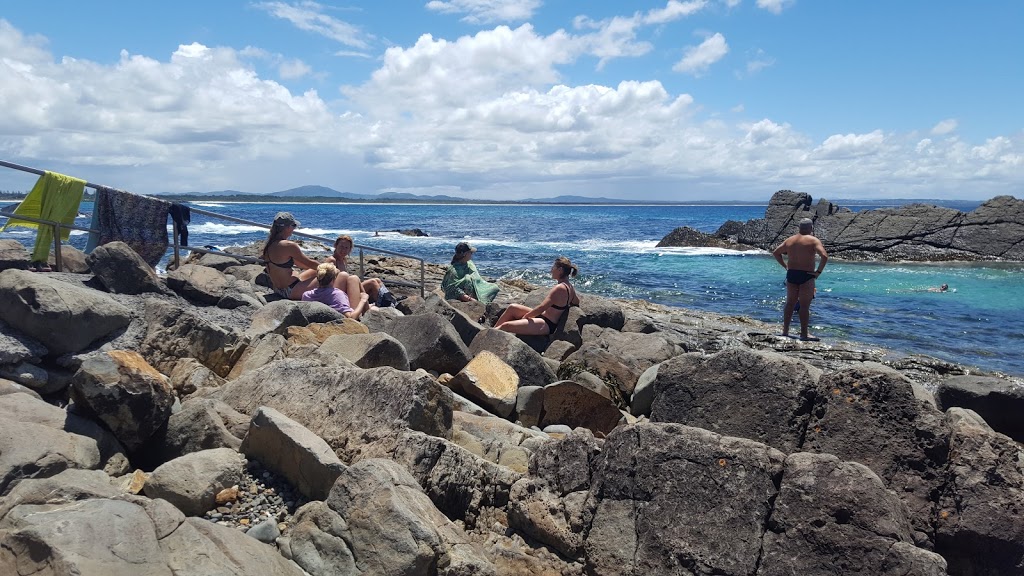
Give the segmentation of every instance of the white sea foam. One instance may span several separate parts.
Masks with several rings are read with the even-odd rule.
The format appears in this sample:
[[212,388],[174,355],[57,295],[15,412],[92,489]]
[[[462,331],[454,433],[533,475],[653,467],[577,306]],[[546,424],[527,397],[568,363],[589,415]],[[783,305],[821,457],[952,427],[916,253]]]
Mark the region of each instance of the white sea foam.
[[200,224],[189,225],[188,229],[191,234],[235,235],[253,233],[257,232],[266,233],[267,229],[256,226],[236,224],[225,224],[214,222],[208,222]]
[[226,206],[221,203],[209,202],[193,202],[191,203],[197,206],[215,208],[222,208]]

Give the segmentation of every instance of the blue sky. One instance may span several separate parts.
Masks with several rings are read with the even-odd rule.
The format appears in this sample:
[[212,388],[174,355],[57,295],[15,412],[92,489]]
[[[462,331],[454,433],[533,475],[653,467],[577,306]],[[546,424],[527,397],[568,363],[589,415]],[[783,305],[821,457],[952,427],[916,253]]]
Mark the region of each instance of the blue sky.
[[[309,184],[362,193],[394,191],[508,200],[564,194],[657,200],[766,199],[777,189],[794,189],[829,198],[986,198],[1000,194],[1020,195],[1024,172],[1024,117],[1021,113],[1024,2],[812,2],[808,0],[704,0],[645,2],[546,2],[542,0],[453,0],[378,2],[77,2],[6,2],[0,17],[0,158],[143,193],[224,190],[267,192]],[[0,189],[27,189],[32,178],[0,169]]]

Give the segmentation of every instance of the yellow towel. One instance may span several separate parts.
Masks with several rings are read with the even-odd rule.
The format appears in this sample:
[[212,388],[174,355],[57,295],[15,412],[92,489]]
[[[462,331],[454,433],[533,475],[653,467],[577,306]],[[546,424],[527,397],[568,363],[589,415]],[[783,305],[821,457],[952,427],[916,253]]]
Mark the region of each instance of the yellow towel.
[[[13,214],[27,217],[55,221],[68,225],[73,224],[83,195],[85,181],[54,172],[46,172],[36,183],[31,191],[15,210]],[[32,255],[33,262],[47,262],[51,245],[53,241],[53,230],[52,226],[10,218],[0,231],[13,226],[37,228],[36,242]],[[67,240],[70,234],[70,229],[62,228],[62,240]]]

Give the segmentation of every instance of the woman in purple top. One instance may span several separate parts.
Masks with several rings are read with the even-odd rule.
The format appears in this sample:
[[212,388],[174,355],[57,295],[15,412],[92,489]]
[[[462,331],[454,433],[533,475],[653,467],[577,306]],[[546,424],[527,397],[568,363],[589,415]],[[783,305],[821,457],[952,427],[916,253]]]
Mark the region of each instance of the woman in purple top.
[[360,293],[360,299],[357,305],[353,307],[346,292],[334,287],[333,283],[339,273],[338,268],[332,263],[318,264],[316,277],[319,288],[304,292],[301,297],[301,301],[314,301],[323,303],[340,312],[349,318],[357,319],[369,309],[368,297],[365,292]]

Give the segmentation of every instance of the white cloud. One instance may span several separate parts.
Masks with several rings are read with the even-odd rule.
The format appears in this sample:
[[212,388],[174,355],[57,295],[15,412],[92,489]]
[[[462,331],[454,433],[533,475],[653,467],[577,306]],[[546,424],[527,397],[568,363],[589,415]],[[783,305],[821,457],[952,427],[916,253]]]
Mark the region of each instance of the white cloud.
[[673,71],[699,75],[706,71],[710,66],[723,58],[728,53],[729,48],[724,37],[721,33],[716,33],[703,41],[700,45],[687,48],[683,58],[673,66]]
[[290,59],[280,63],[278,67],[278,73],[282,79],[294,79],[304,77],[312,72],[312,68],[299,59]]
[[874,154],[881,152],[885,139],[884,135],[879,129],[867,134],[855,134],[833,135],[828,137],[815,152],[825,158],[849,158]]
[[795,0],[756,0],[756,5],[761,8],[775,14],[779,14],[787,7],[795,2]]
[[365,49],[369,47],[369,42],[374,37],[363,32],[359,27],[335,18],[324,13],[326,6],[310,1],[290,2],[260,2],[253,5],[258,8],[264,10],[273,16],[290,22],[299,29],[315,33],[336,41],[342,44],[356,48]]
[[531,18],[535,10],[541,6],[541,0],[431,0],[426,5],[426,9],[448,14],[467,14],[461,20],[474,24],[484,24],[500,22],[522,22]]
[[758,49],[751,59],[746,63],[746,75],[753,75],[775,64],[775,59],[766,55],[763,50]]
[[664,24],[693,14],[704,8],[707,4],[707,0],[693,0],[685,2],[677,0],[669,0],[665,8],[650,10],[643,18],[643,23],[648,25],[655,24]]
[[729,8],[733,8],[739,5],[742,1],[743,0],[724,0],[725,5]]
[[936,124],[931,130],[931,135],[945,135],[953,132],[958,128],[958,123],[956,119],[946,119]]
[[[742,106],[722,115],[687,94],[672,93],[658,80],[619,82],[611,86],[570,84],[560,71],[594,49],[591,37],[561,31],[541,36],[531,26],[501,27],[451,41],[425,36],[411,46],[389,48],[373,75],[326,102],[315,90],[296,94],[280,83],[261,76],[249,63],[256,57],[272,63],[277,56],[254,46],[240,50],[189,43],[163,56],[124,53],[110,65],[68,57],[56,60],[41,37],[27,37],[0,19],[0,158],[66,173],[139,192],[235,189],[268,192],[310,183],[357,192],[384,190],[458,190],[470,197],[505,199],[572,193],[624,197],[637,190],[654,199],[708,198],[727,189],[729,197],[764,200],[773,190],[788,188],[829,195],[861,195],[884,188],[889,196],[963,197],[1018,193],[1024,174],[1024,134],[1018,133],[970,143],[951,134],[933,141],[921,139],[921,131],[842,133],[815,140],[783,118],[745,118]],[[0,189],[20,189],[9,184],[12,170],[0,170]]]

